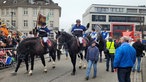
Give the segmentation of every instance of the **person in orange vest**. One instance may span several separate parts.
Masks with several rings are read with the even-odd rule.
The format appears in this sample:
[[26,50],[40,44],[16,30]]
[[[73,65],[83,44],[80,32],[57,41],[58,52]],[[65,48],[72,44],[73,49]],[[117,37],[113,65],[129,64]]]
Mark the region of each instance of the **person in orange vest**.
[[6,24],[2,24],[0,28],[1,31],[3,31],[4,35],[7,36],[9,35],[9,32],[6,26]]

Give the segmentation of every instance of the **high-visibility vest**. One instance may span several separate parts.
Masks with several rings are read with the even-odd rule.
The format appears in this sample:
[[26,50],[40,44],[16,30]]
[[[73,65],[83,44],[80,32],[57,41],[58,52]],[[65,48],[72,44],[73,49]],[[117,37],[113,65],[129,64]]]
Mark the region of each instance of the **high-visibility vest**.
[[115,46],[114,42],[111,42],[107,41],[106,44],[106,48],[109,49],[109,53],[115,53],[115,48],[114,44]]

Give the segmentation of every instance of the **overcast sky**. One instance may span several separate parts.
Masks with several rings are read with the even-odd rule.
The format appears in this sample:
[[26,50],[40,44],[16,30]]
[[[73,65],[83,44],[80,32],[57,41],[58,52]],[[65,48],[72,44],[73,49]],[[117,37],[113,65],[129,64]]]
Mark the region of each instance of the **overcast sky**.
[[59,7],[60,5],[62,9],[61,13],[60,24],[60,28],[70,28],[71,26],[71,24],[75,23],[76,18],[77,19],[81,19],[82,21],[82,16],[83,14],[86,10],[91,4],[104,4],[119,5],[130,5],[135,6],[142,5],[146,5],[146,0],[53,0],[54,2],[59,4]]

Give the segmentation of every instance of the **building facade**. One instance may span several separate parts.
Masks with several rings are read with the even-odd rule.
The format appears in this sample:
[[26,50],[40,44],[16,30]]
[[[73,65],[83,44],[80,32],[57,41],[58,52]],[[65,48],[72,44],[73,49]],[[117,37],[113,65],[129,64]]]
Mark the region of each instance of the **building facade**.
[[46,16],[47,19],[48,17],[47,25],[50,29],[57,30],[59,29],[59,20],[61,16],[61,7],[56,3],[55,3],[51,0],[0,0],[0,19],[1,19],[3,23],[7,24],[8,28],[14,29],[24,33],[27,33],[36,27],[37,19],[39,10],[41,12],[39,13],[43,15]]
[[120,33],[127,30],[132,31],[133,29],[136,33],[136,31],[143,32],[145,36],[146,34],[146,26],[145,28],[146,20],[146,7],[144,6],[133,6],[117,5],[110,5],[96,4],[92,4],[85,12],[83,15],[83,23],[84,25],[88,23],[90,23],[90,27],[89,32],[93,28],[101,27],[101,30],[106,29],[107,29],[108,32],[113,33],[113,35],[117,35],[121,36],[122,34]]

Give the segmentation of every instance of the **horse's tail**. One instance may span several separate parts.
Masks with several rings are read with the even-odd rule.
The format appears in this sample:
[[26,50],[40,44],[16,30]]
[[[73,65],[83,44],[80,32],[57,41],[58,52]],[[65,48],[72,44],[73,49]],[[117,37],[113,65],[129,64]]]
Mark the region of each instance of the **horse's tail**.
[[57,50],[57,59],[60,60],[61,58],[61,52],[58,48]]

